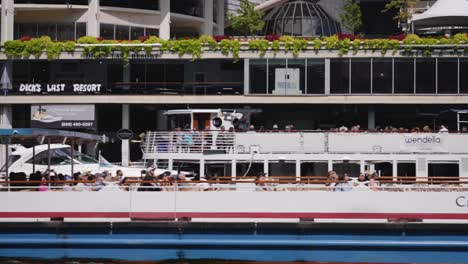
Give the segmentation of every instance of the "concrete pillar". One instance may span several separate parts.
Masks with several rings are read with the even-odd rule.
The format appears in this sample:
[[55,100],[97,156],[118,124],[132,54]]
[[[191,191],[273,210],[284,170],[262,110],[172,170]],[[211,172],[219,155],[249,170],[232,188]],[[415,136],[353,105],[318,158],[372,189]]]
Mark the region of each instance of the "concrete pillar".
[[295,161],[295,165],[296,169],[295,167],[296,178],[298,178],[295,180],[300,180],[301,174],[301,160],[297,160]]
[[166,40],[170,39],[170,23],[171,18],[170,11],[170,0],[159,0],[160,15],[161,19],[160,21],[159,36],[162,39]]
[[250,68],[250,63],[249,59],[244,59],[244,95],[245,95],[249,94],[250,86],[250,73],[249,66]]
[[[1,105],[0,108],[0,128],[5,129],[11,129],[12,127],[12,106],[10,105]],[[0,145],[0,166],[3,166],[6,162],[7,157],[5,151],[6,153],[5,145],[1,144]]]
[[[267,175],[267,177],[271,176],[269,174],[269,163],[268,159],[265,159],[263,163],[264,163],[264,173],[268,174]],[[254,175],[252,176],[256,176],[258,175]]]
[[237,175],[236,164],[237,163],[236,160],[232,160],[231,163],[231,176],[232,178],[236,178]]
[[14,39],[14,0],[1,0],[1,42],[3,42]]
[[396,181],[398,177],[396,176],[400,176],[398,174],[398,164],[397,160],[393,160],[392,163],[392,171],[393,181]]
[[10,60],[6,61],[5,62],[4,67],[3,67],[1,75],[1,88],[5,94],[6,93],[8,89],[9,90],[13,88],[13,61]]
[[204,20],[202,31],[202,34],[207,35],[213,35],[213,1],[215,0],[204,0],[203,3],[204,13],[203,11],[204,18],[205,22]]
[[[128,166],[130,161],[130,144],[129,140],[122,140],[121,147],[121,161],[123,166]],[[129,129],[130,127],[130,108],[129,104],[123,104],[122,107],[122,128],[125,129]]]
[[330,79],[331,74],[330,65],[330,59],[325,59],[325,67],[324,71],[325,83],[325,94],[328,95],[329,95],[331,90]]
[[88,0],[87,22],[87,35],[90,36],[98,37],[100,36],[99,15],[99,9],[100,3],[99,5],[99,0]]
[[368,122],[367,129],[372,130],[376,129],[375,128],[375,106],[373,105],[369,105],[368,108]]
[[216,34],[219,35],[224,35],[224,28],[225,24],[224,24],[225,2],[224,0],[214,0],[217,1],[217,12],[216,16],[217,16],[216,20],[217,26]]
[[[425,177],[427,178],[428,174],[428,166],[426,158],[417,158],[416,161],[416,176],[419,177]],[[416,180],[419,181],[425,181],[426,179],[422,178],[420,178]]]

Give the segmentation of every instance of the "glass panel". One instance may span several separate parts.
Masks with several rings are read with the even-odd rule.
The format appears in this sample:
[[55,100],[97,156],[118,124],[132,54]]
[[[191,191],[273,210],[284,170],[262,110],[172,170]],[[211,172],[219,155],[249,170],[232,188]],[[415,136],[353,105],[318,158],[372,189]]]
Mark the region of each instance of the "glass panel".
[[[293,179],[296,175],[296,166],[295,161],[269,161],[269,175],[272,176],[292,176]],[[284,180],[288,179],[282,178],[280,179]]]
[[250,60],[250,93],[255,94],[264,94],[268,91],[266,91],[267,87],[267,78],[266,74],[267,70],[267,62],[266,58],[261,60]]
[[105,39],[109,40],[113,40],[114,38],[114,25],[110,24],[100,24],[100,36]]
[[463,74],[468,72],[468,59],[460,59],[460,67],[459,71],[460,85],[460,92],[463,93],[468,94],[468,74]]
[[37,37],[37,24],[31,24],[27,23],[25,24],[18,24],[18,35],[17,33],[18,38],[24,37],[26,36],[33,37]]
[[392,93],[392,59],[373,59],[373,93]]
[[324,60],[320,59],[308,59],[307,62],[307,94],[324,94],[325,71]]
[[352,93],[371,93],[371,63],[370,59],[351,59],[351,77]]
[[349,59],[331,59],[330,66],[330,89],[332,94],[349,94]]
[[419,59],[419,57],[416,61],[416,93],[432,94],[436,94],[436,59]]
[[144,9],[151,10],[159,10],[159,1],[151,0],[136,0],[138,1],[132,0],[100,0],[100,5],[103,6],[119,7],[126,8]]
[[85,23],[76,23],[76,39],[80,39],[79,38],[87,35],[87,28],[86,30],[87,24]]
[[140,27],[131,27],[131,40],[138,40],[141,36],[145,36],[144,28]]
[[203,6],[200,0],[179,0],[177,1],[170,1],[171,7],[170,6],[171,12],[189,15],[192,16],[202,17],[203,15]]
[[301,176],[326,176],[328,171],[328,164],[326,161],[322,162],[308,162],[304,161],[302,162],[301,163]]
[[52,40],[56,40],[56,24],[39,24],[38,27],[38,35],[39,37],[44,36],[49,36]]
[[129,40],[129,26],[126,26],[116,25],[115,39],[118,40]]
[[146,30],[145,35],[148,36],[159,36],[159,32],[158,29],[148,28],[146,28]]
[[438,93],[447,94],[454,94],[458,93],[458,59],[447,59],[439,58],[438,61]]
[[88,0],[14,0],[15,4],[60,4],[65,5],[63,4],[80,5],[88,5]]
[[286,84],[285,74],[286,72],[286,60],[282,59],[271,59],[267,62],[269,63],[268,68],[268,89],[269,89],[268,93],[271,94],[284,94],[284,88]]
[[395,93],[403,93],[414,94],[414,63],[413,59],[395,59],[394,64],[395,71],[394,75],[395,79]]
[[61,41],[74,40],[75,40],[75,25],[72,23],[68,24],[58,24],[57,27],[57,40]]
[[305,59],[288,59],[288,63],[287,70],[285,78],[288,83],[287,87],[284,90],[284,94],[288,95],[292,95],[305,94]]

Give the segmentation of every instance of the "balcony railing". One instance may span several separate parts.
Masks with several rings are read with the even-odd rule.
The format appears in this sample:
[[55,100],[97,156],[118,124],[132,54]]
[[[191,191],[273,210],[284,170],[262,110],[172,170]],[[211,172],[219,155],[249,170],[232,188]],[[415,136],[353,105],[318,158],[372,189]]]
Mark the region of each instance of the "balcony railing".
[[460,133],[451,134],[447,133],[359,133],[317,132],[311,131],[289,132],[230,132],[208,131],[173,131],[171,132],[148,132],[142,146],[144,154],[149,155],[159,153],[202,153],[208,151],[216,151],[227,154],[241,154],[256,153],[260,154],[279,153],[291,154],[298,153],[302,154],[313,153],[425,153],[464,154],[468,153],[468,134]]

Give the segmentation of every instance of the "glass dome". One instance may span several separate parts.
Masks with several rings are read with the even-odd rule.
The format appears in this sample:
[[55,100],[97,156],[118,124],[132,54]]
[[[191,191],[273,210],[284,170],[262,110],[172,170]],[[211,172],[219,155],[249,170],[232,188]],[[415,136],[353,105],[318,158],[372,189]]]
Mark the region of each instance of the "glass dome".
[[311,37],[328,36],[334,35],[340,32],[340,24],[324,11],[322,7],[318,4],[319,0],[294,0],[282,4],[268,12],[264,19],[265,21],[265,35],[280,35],[303,36]]

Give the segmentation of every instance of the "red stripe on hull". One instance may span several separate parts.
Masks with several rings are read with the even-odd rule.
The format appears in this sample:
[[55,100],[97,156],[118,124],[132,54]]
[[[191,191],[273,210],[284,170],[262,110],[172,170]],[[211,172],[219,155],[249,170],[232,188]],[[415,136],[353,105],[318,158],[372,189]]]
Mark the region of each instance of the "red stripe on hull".
[[296,213],[252,212],[180,212],[176,213],[172,212],[136,212],[132,213],[126,212],[0,212],[0,218],[130,218],[153,219],[169,219],[185,217],[198,218],[318,218],[341,219],[381,219],[404,218],[457,220],[468,220],[468,213],[319,213]]

